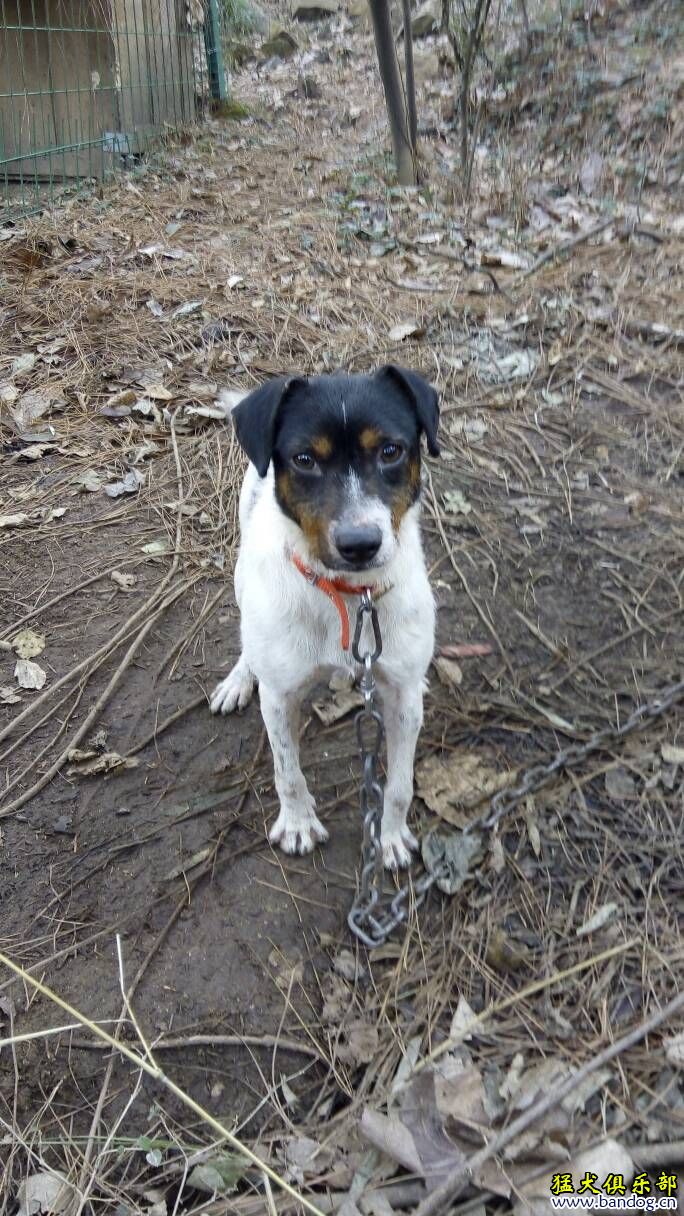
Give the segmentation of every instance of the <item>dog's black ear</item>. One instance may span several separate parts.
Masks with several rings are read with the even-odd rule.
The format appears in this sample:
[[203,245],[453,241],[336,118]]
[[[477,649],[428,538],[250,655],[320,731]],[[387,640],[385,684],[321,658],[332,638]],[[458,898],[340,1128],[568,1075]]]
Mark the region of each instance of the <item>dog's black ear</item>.
[[238,441],[250,460],[255,466],[260,477],[266,476],[272,456],[279,410],[284,401],[291,393],[294,387],[306,384],[304,379],[292,377],[281,377],[266,383],[251,393],[234,407],[231,414]]
[[437,439],[439,420],[439,397],[437,392],[420,374],[388,363],[375,374],[379,378],[385,377],[392,380],[401,389],[411,402],[415,410],[420,427],[425,432],[428,450],[431,455],[438,456],[440,451]]

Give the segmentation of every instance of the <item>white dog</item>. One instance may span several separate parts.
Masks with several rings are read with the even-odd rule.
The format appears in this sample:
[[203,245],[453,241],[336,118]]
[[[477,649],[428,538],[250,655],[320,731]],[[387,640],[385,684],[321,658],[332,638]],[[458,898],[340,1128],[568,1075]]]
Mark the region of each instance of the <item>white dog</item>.
[[[262,713],[272,750],[280,812],[269,835],[287,853],[306,853],[328,838],[299,765],[300,702],[309,687],[333,668],[354,669],[349,646],[349,613],[354,614],[361,590],[370,588],[376,601],[383,646],[376,673],[384,708],[388,772],[381,833],[384,864],[391,869],[407,866],[418,843],[406,824],[412,798],[414,753],[422,722],[424,678],[433,653],[435,613],[419,535],[420,439],[424,432],[430,452],[437,455],[438,397],[434,389],[415,373],[388,365],[373,375],[341,375],[271,381],[242,400],[232,412],[237,438],[250,459],[240,498],[241,545],[235,572],[235,592],[241,615],[242,652],[238,663],[212,694],[211,711],[225,713],[245,708],[258,682]],[[371,646],[365,624],[361,649]]]

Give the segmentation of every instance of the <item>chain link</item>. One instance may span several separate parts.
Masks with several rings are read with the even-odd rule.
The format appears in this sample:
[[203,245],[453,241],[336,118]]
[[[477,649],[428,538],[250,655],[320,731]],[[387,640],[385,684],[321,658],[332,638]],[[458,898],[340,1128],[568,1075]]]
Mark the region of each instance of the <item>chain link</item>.
[[[383,892],[383,861],[381,843],[381,825],[384,801],[384,788],[378,772],[380,750],[383,736],[383,717],[376,703],[375,664],[383,651],[377,614],[370,592],[365,591],[358,605],[352,649],[353,658],[363,667],[359,685],[365,704],[357,714],[355,723],[362,764],[360,803],[363,820],[360,887],[348,916],[349,929],[370,949],[384,943],[395,928],[407,919],[410,907],[419,908],[433,885],[443,883],[448,877],[450,868],[446,860],[440,860],[419,879],[388,895]],[[462,835],[492,830],[522,799],[546,786],[559,771],[574,768],[593,752],[619,741],[643,724],[657,719],[684,698],[683,680],[666,689],[651,701],[638,707],[620,726],[606,728],[595,733],[585,742],[559,750],[549,763],[530,767],[516,786],[500,791],[492,797],[485,812],[466,826]],[[375,649],[361,652],[361,637],[366,618],[370,618]]]

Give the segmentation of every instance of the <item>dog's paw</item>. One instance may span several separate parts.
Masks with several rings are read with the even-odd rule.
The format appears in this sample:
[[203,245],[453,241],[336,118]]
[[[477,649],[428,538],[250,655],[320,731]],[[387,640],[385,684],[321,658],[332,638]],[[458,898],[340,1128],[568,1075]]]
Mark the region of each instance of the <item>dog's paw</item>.
[[211,713],[229,714],[235,711],[244,709],[249,702],[253,693],[255,685],[255,679],[251,671],[243,664],[238,663],[232,670],[228,676],[216,686],[212,694],[210,705]]
[[303,810],[296,808],[282,808],[269,834],[269,839],[272,844],[277,844],[287,854],[305,854],[313,851],[316,844],[326,842],[330,834],[313,811]]
[[419,842],[407,826],[381,830],[381,842],[384,867],[392,871],[408,868],[412,860],[411,853],[419,848]]

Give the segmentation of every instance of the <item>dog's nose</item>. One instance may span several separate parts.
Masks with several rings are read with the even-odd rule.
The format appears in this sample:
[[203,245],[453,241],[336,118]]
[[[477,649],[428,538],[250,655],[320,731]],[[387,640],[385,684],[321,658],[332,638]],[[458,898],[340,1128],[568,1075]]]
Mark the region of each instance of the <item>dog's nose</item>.
[[362,566],[372,560],[380,549],[382,542],[382,533],[380,528],[376,525],[351,526],[343,525],[334,530],[333,537],[334,543],[342,558],[351,564]]

